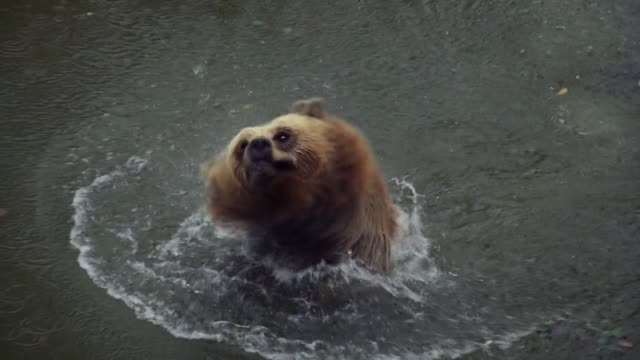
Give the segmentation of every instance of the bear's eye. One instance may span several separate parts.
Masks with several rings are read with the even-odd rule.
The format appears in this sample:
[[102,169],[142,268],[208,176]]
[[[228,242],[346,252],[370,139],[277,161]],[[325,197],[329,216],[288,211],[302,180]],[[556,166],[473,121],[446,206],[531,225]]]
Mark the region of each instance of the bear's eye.
[[244,151],[248,145],[248,141],[246,140],[244,140],[240,143],[239,147],[240,151]]
[[290,134],[285,132],[279,132],[274,136],[274,140],[281,143],[285,142],[290,138]]

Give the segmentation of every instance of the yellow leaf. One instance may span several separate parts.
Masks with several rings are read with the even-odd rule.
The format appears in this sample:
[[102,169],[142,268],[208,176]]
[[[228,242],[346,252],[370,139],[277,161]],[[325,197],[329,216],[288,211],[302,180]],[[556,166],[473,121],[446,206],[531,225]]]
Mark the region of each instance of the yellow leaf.
[[568,89],[567,87],[563,87],[555,94],[559,95],[563,95],[567,94],[569,90]]
[[250,109],[254,106],[251,104],[247,104],[242,107],[246,110],[249,109]]
[[619,342],[618,340],[618,345],[622,347],[629,348],[633,347],[633,343],[627,340],[620,340]]

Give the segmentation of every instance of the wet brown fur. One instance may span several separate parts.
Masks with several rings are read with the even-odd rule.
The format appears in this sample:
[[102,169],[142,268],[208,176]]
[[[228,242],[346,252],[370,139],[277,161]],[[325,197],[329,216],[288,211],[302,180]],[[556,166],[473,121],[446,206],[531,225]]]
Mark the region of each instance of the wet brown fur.
[[[354,127],[343,120],[325,113],[322,100],[316,98],[295,102],[289,114],[279,117],[264,125],[243,129],[230,143],[226,150],[209,165],[207,171],[207,207],[214,221],[239,222],[249,227],[261,240],[256,248],[263,253],[284,252],[290,257],[304,260],[301,266],[311,265],[321,260],[334,263],[349,255],[372,268],[388,272],[391,268],[391,244],[397,233],[396,211],[368,143],[363,135]],[[283,126],[293,128],[296,135],[295,143],[282,152],[274,146],[273,158],[291,161],[296,165],[293,170],[278,171],[267,179],[253,180],[248,174],[246,159],[242,155],[241,143],[257,136],[271,136]]]

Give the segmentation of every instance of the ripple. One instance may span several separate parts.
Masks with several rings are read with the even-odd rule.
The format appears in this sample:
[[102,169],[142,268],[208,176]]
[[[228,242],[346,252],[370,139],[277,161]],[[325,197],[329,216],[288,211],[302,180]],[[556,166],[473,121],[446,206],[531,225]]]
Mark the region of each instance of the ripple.
[[30,46],[29,42],[22,39],[12,38],[14,39],[7,39],[0,43],[0,57],[7,58],[19,58],[23,57],[28,50]]

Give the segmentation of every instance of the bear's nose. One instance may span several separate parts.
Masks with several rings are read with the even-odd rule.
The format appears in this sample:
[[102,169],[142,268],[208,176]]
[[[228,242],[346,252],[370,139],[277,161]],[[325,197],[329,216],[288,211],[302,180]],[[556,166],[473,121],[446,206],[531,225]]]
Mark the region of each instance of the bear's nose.
[[266,160],[271,158],[271,144],[269,140],[265,138],[257,138],[250,141],[248,148],[249,155],[252,160]]

